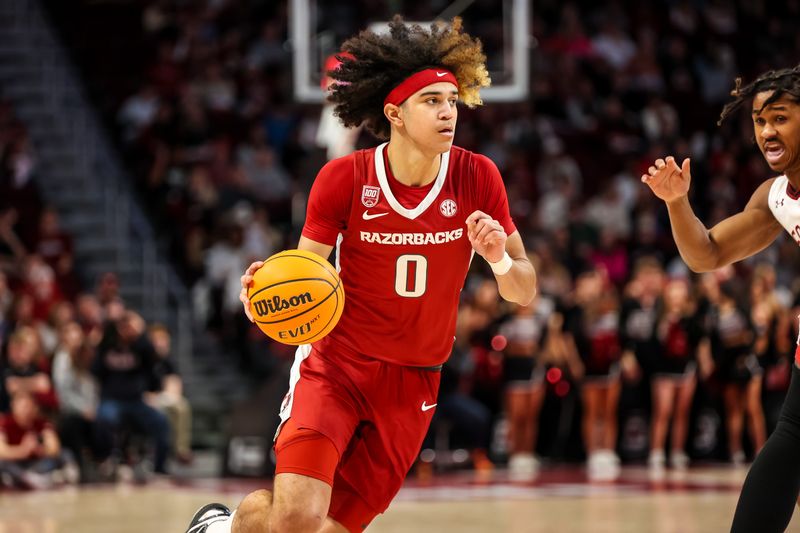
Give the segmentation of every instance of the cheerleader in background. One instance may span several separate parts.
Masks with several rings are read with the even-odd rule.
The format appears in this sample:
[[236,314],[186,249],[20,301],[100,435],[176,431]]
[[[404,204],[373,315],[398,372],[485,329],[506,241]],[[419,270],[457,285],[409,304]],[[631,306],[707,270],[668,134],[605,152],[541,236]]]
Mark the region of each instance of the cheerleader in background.
[[617,409],[621,386],[620,376],[619,301],[615,290],[605,279],[601,272],[589,271],[578,276],[575,286],[574,304],[567,314],[566,329],[571,335],[585,367],[584,379],[582,385],[582,432],[586,451],[589,478],[599,480],[612,480],[618,477],[620,470],[620,460],[615,452],[618,428]]
[[693,308],[686,282],[682,280],[671,280],[664,288],[662,305],[653,332],[654,361],[651,380],[652,408],[650,453],[648,464],[652,470],[663,470],[665,463],[665,445],[671,419],[672,423],[670,465],[676,469],[685,469],[690,462],[685,450],[690,412],[696,385],[696,366],[695,355],[702,333],[692,320]]

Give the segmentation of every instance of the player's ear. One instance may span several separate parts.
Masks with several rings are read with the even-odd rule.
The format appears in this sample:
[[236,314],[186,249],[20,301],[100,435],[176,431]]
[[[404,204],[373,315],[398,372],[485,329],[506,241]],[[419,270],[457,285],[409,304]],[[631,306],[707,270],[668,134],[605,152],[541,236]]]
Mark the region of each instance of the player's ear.
[[402,111],[400,107],[391,103],[387,103],[384,107],[384,114],[389,121],[391,125],[398,127],[403,125]]

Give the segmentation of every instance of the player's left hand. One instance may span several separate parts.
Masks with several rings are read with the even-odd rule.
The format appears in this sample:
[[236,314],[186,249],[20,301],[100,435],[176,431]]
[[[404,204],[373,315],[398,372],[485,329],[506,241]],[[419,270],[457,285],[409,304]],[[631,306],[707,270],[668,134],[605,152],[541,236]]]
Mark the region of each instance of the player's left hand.
[[466,220],[469,240],[474,250],[485,259],[489,262],[495,263],[501,260],[505,252],[505,248],[507,235],[503,227],[498,221],[493,219],[488,215],[479,210],[475,210]]

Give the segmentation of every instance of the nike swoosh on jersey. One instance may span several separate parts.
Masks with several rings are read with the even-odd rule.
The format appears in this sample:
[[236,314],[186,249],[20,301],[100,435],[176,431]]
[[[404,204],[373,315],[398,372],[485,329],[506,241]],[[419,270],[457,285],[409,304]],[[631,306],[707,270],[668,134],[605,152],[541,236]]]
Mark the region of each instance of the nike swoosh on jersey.
[[362,218],[365,220],[370,220],[390,214],[388,212],[369,214],[368,210],[363,212]]
[[438,404],[426,405],[426,402],[424,401],[421,407],[421,410],[424,412],[434,408]]

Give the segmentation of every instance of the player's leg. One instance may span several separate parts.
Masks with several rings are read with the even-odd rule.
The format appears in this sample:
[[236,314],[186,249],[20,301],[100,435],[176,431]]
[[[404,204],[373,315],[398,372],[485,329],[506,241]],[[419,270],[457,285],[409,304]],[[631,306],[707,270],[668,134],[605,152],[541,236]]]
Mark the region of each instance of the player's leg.
[[776,428],[755,460],[745,480],[733,520],[731,533],[742,533],[756,531],[763,533],[783,532],[789,524],[800,489],[800,408],[800,369],[793,365],[792,378]]
[[[283,473],[277,475],[275,479],[275,490],[268,518],[269,528],[269,533],[288,533],[315,532],[321,530],[326,521],[331,495],[331,485],[316,478],[297,474]],[[259,519],[259,513],[254,513],[251,518],[246,516],[241,519],[241,528],[234,529],[233,533],[260,533],[264,522]],[[243,527],[247,524],[252,527]]]
[[388,363],[371,363],[372,369],[358,381],[359,391],[369,399],[368,421],[360,426],[343,457],[334,482],[329,516],[352,533],[362,533],[377,515],[385,511],[401,487],[406,475],[418,456],[422,443],[434,414],[435,408],[423,408],[436,405],[440,376],[438,371],[410,368]]
[[[309,477],[293,474],[278,474],[275,481],[275,493],[267,490],[258,490],[245,497],[233,513],[221,504],[211,504],[199,509],[186,533],[264,533],[309,532],[347,533],[347,529],[331,519],[325,517],[330,499],[331,486]],[[304,505],[302,512],[296,512],[297,505]],[[319,519],[319,512],[322,508],[326,509]]]
[[261,490],[249,494],[232,514],[223,506],[205,508],[200,510],[192,522],[197,529],[189,528],[188,533],[260,533],[317,532],[325,525],[331,498],[331,487],[340,456],[332,441],[319,432],[300,427],[291,417],[282,429],[276,444],[277,467],[273,491]]
[[334,362],[308,347],[300,347],[293,367],[289,393],[280,414],[286,421],[281,428],[275,446],[277,461],[274,491],[257,491],[247,496],[232,516],[221,518],[210,516],[210,520],[218,520],[207,530],[188,530],[192,533],[271,533],[287,531],[317,531],[324,525],[331,496],[331,487],[342,450],[346,449],[359,420],[358,409],[351,401],[352,395],[347,388],[351,382],[344,372],[348,362],[341,356]]

